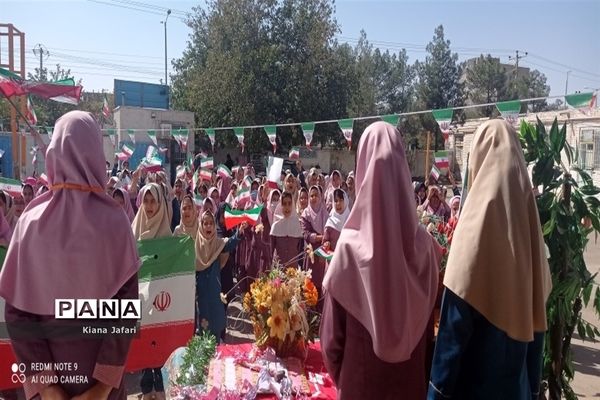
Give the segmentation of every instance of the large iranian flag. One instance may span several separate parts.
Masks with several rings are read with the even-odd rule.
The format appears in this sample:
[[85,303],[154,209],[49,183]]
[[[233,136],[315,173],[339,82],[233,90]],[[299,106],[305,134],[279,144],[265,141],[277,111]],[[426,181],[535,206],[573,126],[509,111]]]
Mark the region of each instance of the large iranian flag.
[[195,293],[195,252],[194,241],[188,236],[183,237],[169,237],[138,242],[138,251],[143,263],[139,273],[139,291],[142,302],[141,334],[133,340],[125,369],[132,371],[153,367],[161,367],[176,348],[186,345],[194,333]]
[[19,95],[34,94],[43,98],[71,104],[78,104],[81,95],[82,87],[76,84],[72,78],[53,82],[38,82],[25,80],[18,75],[4,68],[0,68],[0,93],[6,97],[19,96]]
[[[173,351],[177,348],[186,345],[194,333],[195,269],[195,253],[194,242],[189,236],[183,237],[170,237],[138,242],[138,252],[143,263],[138,275],[139,279],[139,295],[142,302],[142,318],[139,332],[132,342],[126,365],[126,371],[133,371],[162,366]],[[8,372],[0,374],[0,390],[20,386],[11,382],[10,367],[16,360],[9,340],[0,339],[0,369]],[[4,323],[4,300],[0,297],[0,324]],[[6,248],[0,247],[0,265],[2,265],[6,254]]]

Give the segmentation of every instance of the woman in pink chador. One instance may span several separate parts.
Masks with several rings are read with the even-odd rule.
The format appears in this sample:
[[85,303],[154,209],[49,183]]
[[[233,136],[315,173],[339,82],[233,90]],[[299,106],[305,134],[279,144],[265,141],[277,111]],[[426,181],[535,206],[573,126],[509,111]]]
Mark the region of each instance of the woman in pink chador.
[[325,301],[320,330],[321,345],[325,364],[337,387],[339,399],[424,399],[427,392],[426,357],[426,331],[436,297],[441,252],[434,240],[417,222],[411,178],[400,134],[391,124],[377,121],[366,129],[358,145],[355,181],[358,196],[343,228],[324,280]]

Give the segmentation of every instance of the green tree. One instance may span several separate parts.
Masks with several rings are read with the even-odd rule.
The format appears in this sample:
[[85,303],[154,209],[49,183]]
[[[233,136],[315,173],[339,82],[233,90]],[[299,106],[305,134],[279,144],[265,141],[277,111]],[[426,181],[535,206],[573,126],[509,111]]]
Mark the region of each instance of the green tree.
[[376,103],[377,113],[381,115],[408,111],[411,107],[414,101],[414,88],[416,72],[414,67],[409,65],[406,50],[402,50],[397,54],[390,54],[388,50],[384,53],[376,49],[373,56],[375,67],[375,86],[377,90],[376,97]]
[[[492,103],[505,100],[507,95],[506,74],[504,69],[500,63],[499,59],[491,57],[488,53],[487,57],[483,55],[476,59],[474,63],[466,67],[466,87],[469,100],[471,100],[473,104]],[[492,105],[487,107],[477,109],[480,116],[491,117],[496,110]]]
[[[194,112],[199,126],[242,126],[317,120],[327,116],[335,105],[328,104],[329,97],[323,96],[328,90],[332,40],[338,28],[333,16],[333,3],[326,0],[277,1],[273,0],[216,0],[209,3],[207,10],[197,8],[189,23],[193,31],[182,58],[174,62],[175,74],[172,78],[174,107],[188,109]],[[263,131],[257,129],[246,132],[247,149],[252,152],[265,152],[271,148]],[[283,145],[289,145],[285,137]]]
[[600,233],[600,200],[596,197],[600,192],[588,173],[579,168],[573,156],[573,150],[566,140],[567,130],[566,123],[560,128],[555,118],[549,133],[539,119],[536,125],[522,122],[520,130],[520,139],[526,161],[532,166],[532,180],[534,187],[542,189],[536,199],[545,242],[549,250],[549,263],[553,286],[546,305],[548,329],[545,336],[542,379],[544,384],[540,398],[576,400],[577,396],[570,385],[575,373],[571,348],[571,340],[575,332],[584,340],[595,340],[600,334],[599,329],[583,319],[581,309],[591,303],[596,313],[600,315],[600,289],[595,281],[597,273],[591,274],[585,262],[584,253],[590,233]]
[[[537,70],[533,70],[528,73],[509,80],[508,93],[509,97],[513,99],[518,99],[546,97],[550,94],[550,87],[547,83],[547,79],[544,74]],[[544,99],[543,101],[529,102],[522,111],[538,112],[542,111],[547,107],[547,103]]]
[[[439,25],[435,30],[433,40],[427,45],[426,49],[429,54],[424,62],[415,64],[418,74],[417,95],[419,107],[427,109],[439,109],[463,105],[463,89],[460,82],[461,70],[458,64],[458,54],[451,52],[450,41],[445,39],[443,26]],[[428,115],[421,118],[422,124],[424,128],[436,133],[436,142],[442,143],[442,137],[441,132],[433,117]],[[455,118],[460,118],[460,113],[455,113]]]

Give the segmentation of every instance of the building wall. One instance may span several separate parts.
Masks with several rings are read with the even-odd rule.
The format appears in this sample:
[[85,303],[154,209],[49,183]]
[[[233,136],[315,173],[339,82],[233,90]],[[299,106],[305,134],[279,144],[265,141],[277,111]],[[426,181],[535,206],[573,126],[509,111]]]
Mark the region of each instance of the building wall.
[[[536,123],[538,117],[543,122],[548,132],[555,118],[557,118],[560,127],[567,122],[567,142],[573,147],[574,151],[578,153],[582,131],[587,130],[596,130],[593,140],[589,157],[593,157],[595,165],[588,169],[596,185],[600,185],[600,109],[597,108],[587,115],[577,110],[564,110],[534,114],[529,114],[521,117],[530,123]],[[458,166],[462,172],[466,162],[467,156],[470,150],[473,137],[475,131],[479,125],[488,120],[486,117],[480,119],[470,120],[458,128],[458,134],[463,137],[462,162]],[[564,159],[565,166],[568,162]]]
[[[135,151],[130,162],[130,167],[135,168],[140,160],[145,156],[146,149],[153,143],[149,136],[143,131],[135,131],[135,138],[131,138],[127,131],[129,129],[143,130],[152,129],[156,130],[156,135],[159,146],[168,148],[168,152],[164,158],[166,168],[174,176],[176,165],[190,157],[194,152],[194,116],[192,112],[185,111],[154,109],[125,106],[116,108],[114,115],[115,127],[118,131],[118,142],[115,149],[107,135],[104,140],[104,149],[106,159],[114,162],[115,153],[125,143],[135,146]],[[172,139],[169,129],[190,129],[188,139],[186,152],[181,151],[180,146]]]

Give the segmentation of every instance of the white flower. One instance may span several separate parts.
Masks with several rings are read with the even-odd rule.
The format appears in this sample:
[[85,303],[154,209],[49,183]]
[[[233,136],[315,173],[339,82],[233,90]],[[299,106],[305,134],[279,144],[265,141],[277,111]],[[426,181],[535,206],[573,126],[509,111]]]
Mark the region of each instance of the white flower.
[[435,231],[435,227],[436,228],[434,224],[433,223],[429,223],[426,228],[426,229],[428,233],[433,233],[431,232]]

